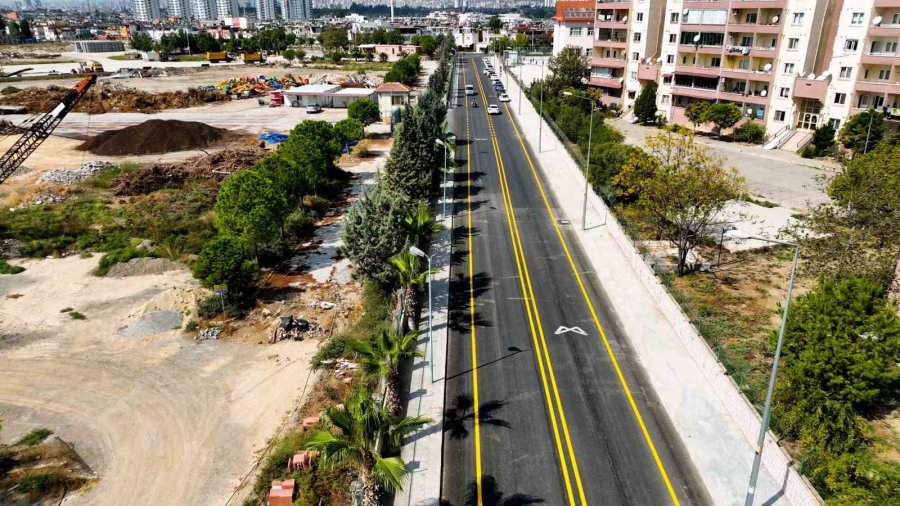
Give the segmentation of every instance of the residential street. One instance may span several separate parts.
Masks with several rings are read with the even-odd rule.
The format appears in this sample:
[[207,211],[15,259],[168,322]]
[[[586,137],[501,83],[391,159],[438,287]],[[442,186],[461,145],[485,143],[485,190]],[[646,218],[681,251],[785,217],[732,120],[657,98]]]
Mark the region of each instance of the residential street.
[[[445,504],[499,504],[508,498],[524,504],[536,501],[552,504],[695,504],[699,486],[689,481],[692,470],[651,391],[644,381],[604,296],[592,276],[570,228],[575,225],[553,221],[550,210],[557,208],[533,169],[509,110],[496,100],[496,94],[481,70],[481,58],[476,58],[477,70],[468,56],[461,55],[458,96],[466,84],[475,84],[479,108],[470,107],[471,97],[461,98],[451,123],[458,136],[453,264],[451,272],[451,334],[448,354],[442,498]],[[486,115],[488,103],[501,105],[502,115]]]

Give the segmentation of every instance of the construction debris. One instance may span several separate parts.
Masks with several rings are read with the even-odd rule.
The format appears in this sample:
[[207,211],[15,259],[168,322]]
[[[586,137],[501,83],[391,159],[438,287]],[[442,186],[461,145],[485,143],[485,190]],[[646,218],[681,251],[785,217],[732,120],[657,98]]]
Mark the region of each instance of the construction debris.
[[15,124],[10,121],[6,120],[0,120],[0,135],[18,135],[28,131],[28,129],[19,125]]
[[226,129],[211,126],[204,123],[175,120],[151,120],[119,130],[110,130],[90,138],[77,148],[97,154],[109,156],[151,154],[196,149],[205,147],[224,141],[235,140],[240,136]]
[[266,94],[271,91],[303,85],[308,83],[308,79],[300,79],[296,78],[290,74],[286,74],[280,78],[274,77],[268,77],[263,75],[257,76],[247,76],[229,79],[231,80],[218,83],[218,89],[227,95],[250,96]]
[[116,196],[129,196],[147,194],[161,189],[178,187],[191,177],[201,177],[221,181],[231,174],[251,167],[267,153],[263,150],[252,148],[242,148],[238,149],[228,149],[190,159],[181,164],[158,164],[125,173],[116,180],[113,191]]
[[111,163],[103,161],[86,161],[80,168],[74,169],[59,169],[50,171],[43,174],[38,182],[57,184],[75,184],[84,180],[92,176],[98,172],[111,166]]
[[[195,88],[184,91],[153,93],[142,91],[109,81],[103,81],[88,92],[72,111],[99,114],[110,112],[153,112],[163,110],[198,106],[213,102],[231,100],[228,96],[214,90]],[[24,105],[30,114],[49,112],[59,103],[70,89],[53,85],[43,89],[31,88],[0,97],[0,105]]]
[[217,340],[222,330],[218,327],[210,327],[202,329],[198,332],[198,340]]
[[43,190],[28,201],[23,203],[16,207],[16,209],[21,209],[36,205],[55,204],[64,201],[66,197],[48,190]]

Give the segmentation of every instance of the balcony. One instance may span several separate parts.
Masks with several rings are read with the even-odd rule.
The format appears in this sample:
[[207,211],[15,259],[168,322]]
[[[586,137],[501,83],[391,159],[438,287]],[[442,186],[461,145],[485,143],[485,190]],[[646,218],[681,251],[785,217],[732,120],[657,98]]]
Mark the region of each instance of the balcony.
[[620,20],[622,19],[617,20],[613,18],[607,19],[600,19],[598,18],[595,24],[597,29],[623,29],[623,30],[627,28],[627,22]]
[[887,7],[900,7],[900,0],[874,0],[874,8]]
[[590,85],[604,87],[608,88],[621,89],[622,87],[622,80],[625,78],[616,77],[608,76],[610,77],[591,76],[589,82]]
[[729,2],[726,0],[685,0],[683,3],[683,8],[693,10],[719,8],[727,8]]
[[719,78],[721,67],[707,67],[696,65],[688,65],[676,64],[675,71],[679,74],[703,77]]
[[773,78],[773,71],[769,71],[757,70],[757,71],[746,69],[732,68],[722,67],[720,74],[722,77],[742,80],[746,80],[764,82],[771,82]]
[[857,93],[862,92],[881,94],[900,94],[900,83],[889,81],[857,81],[854,89]]
[[900,24],[892,24],[882,23],[878,26],[870,25],[867,32],[868,36],[876,37],[878,36],[893,37],[895,38],[900,36]]
[[759,1],[747,0],[732,0],[728,6],[732,9],[757,9],[755,8],[764,9],[781,9],[786,8],[787,0],[763,0]]
[[722,54],[723,46],[719,45],[711,46],[700,46],[685,44],[679,44],[679,51],[687,53],[709,54],[713,54],[718,55]]
[[861,64],[887,65],[887,66],[900,64],[900,56],[893,53],[864,53],[861,58]]
[[630,7],[630,1],[608,0],[597,0],[597,5],[606,8],[615,9],[620,8],[624,8],[626,9]]
[[779,23],[773,24],[764,24],[758,23],[754,24],[728,23],[728,32],[733,33],[739,32],[748,33],[777,34],[781,32],[783,26]]
[[718,93],[716,89],[697,88],[681,86],[673,86],[673,94],[681,96],[711,100],[716,100]]
[[648,80],[657,81],[659,76],[660,69],[660,65],[644,64],[640,64],[638,70],[638,80]]
[[796,77],[794,81],[794,85],[792,89],[793,98],[804,98],[816,100],[824,103],[830,79],[811,79]]
[[627,43],[624,39],[620,40],[608,39],[596,39],[593,44],[594,47],[607,47],[611,48],[624,49],[627,47]]
[[621,96],[617,97],[606,94],[603,94],[600,99],[600,102],[608,107],[614,103],[621,105],[623,100]]
[[768,94],[765,96],[761,95],[760,92],[752,93],[754,92],[736,92],[722,91],[718,94],[720,99],[727,100],[739,103],[759,105],[766,105],[768,102]]
[[590,59],[590,66],[593,67],[619,68],[623,68],[626,66],[626,62],[624,58],[615,58],[609,57],[609,58],[600,56],[602,57],[594,57]]

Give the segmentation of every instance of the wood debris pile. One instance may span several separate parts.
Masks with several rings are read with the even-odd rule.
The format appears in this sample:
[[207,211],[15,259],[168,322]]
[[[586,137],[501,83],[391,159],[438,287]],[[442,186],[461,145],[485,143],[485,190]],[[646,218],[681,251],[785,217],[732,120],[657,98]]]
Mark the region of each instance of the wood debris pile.
[[251,167],[267,153],[263,150],[256,148],[237,148],[223,150],[207,155],[191,158],[183,163],[173,164],[156,164],[138,169],[124,174],[116,180],[113,191],[116,196],[130,196],[147,194],[164,188],[178,188],[190,178],[205,178],[220,182],[231,174]]

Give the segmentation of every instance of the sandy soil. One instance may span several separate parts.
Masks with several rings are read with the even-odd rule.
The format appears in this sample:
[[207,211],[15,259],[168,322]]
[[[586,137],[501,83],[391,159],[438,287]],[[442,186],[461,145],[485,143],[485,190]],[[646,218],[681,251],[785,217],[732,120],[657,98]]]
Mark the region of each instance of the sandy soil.
[[[124,337],[119,329],[130,322],[160,310],[185,311],[196,287],[187,270],[119,279],[97,278],[90,275],[98,259],[67,258],[22,262],[28,270],[16,276],[0,276],[0,408],[4,421],[4,440],[15,439],[34,427],[49,427],[74,446],[101,478],[94,487],[81,495],[69,497],[64,504],[223,504],[252,465],[254,458],[300,394],[309,374],[307,364],[316,347],[315,341],[285,341],[271,346],[213,341],[196,342],[177,329],[142,337]],[[69,306],[88,317],[80,322],[59,311]]]

